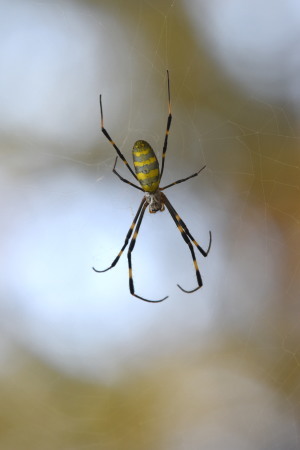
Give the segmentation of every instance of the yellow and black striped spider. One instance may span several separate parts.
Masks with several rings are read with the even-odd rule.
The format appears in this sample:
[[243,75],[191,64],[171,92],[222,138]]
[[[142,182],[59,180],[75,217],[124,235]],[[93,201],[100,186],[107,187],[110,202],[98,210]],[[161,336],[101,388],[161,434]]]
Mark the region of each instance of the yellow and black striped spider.
[[[146,208],[149,204],[149,212],[154,213],[165,210],[165,205],[190,250],[194,265],[198,285],[195,289],[189,290],[183,289],[178,283],[177,285],[181,290],[187,293],[192,293],[202,287],[202,281],[192,243],[193,243],[205,258],[210,250],[212,240],[211,231],[209,231],[209,245],[206,251],[199,245],[193,237],[185,224],[162,191],[170,187],[183,182],[198,175],[205,167],[203,167],[197,172],[185,178],[181,179],[161,188],[159,185],[164,171],[165,156],[167,149],[168,137],[172,119],[170,97],[170,88],[169,73],[167,70],[168,94],[168,113],[167,124],[162,155],[162,162],[161,171],[159,171],[159,164],[156,156],[151,146],[145,140],[139,140],[135,142],[132,152],[135,174],[123,155],[104,127],[103,112],[101,94],[100,99],[101,127],[102,132],[115,149],[118,155],[114,163],[113,172],[122,181],[144,192],[144,196],[128,232],[126,236],[124,244],[117,256],[109,267],[104,270],[98,270],[93,267],[94,271],[100,273],[104,272],[114,267],[118,262],[130,239],[130,243],[127,255],[128,259],[129,275],[129,288],[132,295],[144,301],[151,302],[161,302],[168,298],[168,296],[158,300],[149,300],[136,294],[134,288],[131,256]],[[140,183],[140,187],[136,185],[124,178],[116,171],[116,167],[118,156],[120,157],[133,176]],[[131,237],[134,230],[133,238]]]

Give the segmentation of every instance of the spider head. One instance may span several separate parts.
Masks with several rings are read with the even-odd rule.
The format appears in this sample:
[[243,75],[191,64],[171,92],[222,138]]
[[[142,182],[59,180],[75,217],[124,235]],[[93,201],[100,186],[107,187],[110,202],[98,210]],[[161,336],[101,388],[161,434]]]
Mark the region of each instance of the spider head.
[[155,213],[158,211],[163,211],[164,209],[164,205],[161,198],[161,193],[158,189],[155,193],[151,193],[145,192],[145,198],[149,205],[149,212],[151,213]]

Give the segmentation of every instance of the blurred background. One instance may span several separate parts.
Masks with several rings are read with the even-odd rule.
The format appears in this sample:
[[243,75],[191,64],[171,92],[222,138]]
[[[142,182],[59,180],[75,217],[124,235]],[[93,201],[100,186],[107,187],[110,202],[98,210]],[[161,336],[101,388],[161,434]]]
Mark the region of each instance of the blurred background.
[[[102,449],[296,450],[300,448],[299,410],[300,366],[299,294],[300,290],[300,203],[299,199],[300,129],[300,7],[298,1],[250,0],[133,0],[65,1],[3,0],[0,5],[1,222],[0,375],[0,448],[5,450]],[[129,294],[126,252],[113,270],[98,275],[91,268],[106,269],[119,252],[143,194],[122,182],[111,172],[116,154],[100,130],[99,94],[102,94],[105,126],[130,163],[133,143],[138,139],[148,140],[160,160],[168,116],[166,69],[170,74],[173,119],[162,186],[187,176],[206,165],[200,176],[165,192],[201,246],[206,250],[212,231],[212,247],[207,259],[196,252],[204,286],[194,294],[184,294],[175,284],[191,290],[197,285],[190,252],[168,213],[145,214],[133,256],[133,268],[136,293],[147,298],[170,297],[161,304],[143,303]],[[122,176],[134,181],[120,161],[117,168]]]

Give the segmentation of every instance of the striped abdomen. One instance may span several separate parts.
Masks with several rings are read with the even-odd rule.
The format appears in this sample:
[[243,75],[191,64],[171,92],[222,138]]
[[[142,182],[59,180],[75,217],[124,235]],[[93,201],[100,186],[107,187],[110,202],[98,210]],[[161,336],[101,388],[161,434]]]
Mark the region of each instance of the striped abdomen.
[[147,192],[154,193],[157,189],[159,185],[159,165],[155,154],[151,146],[145,141],[141,140],[135,142],[132,152],[135,171],[138,179],[140,183],[143,190]]

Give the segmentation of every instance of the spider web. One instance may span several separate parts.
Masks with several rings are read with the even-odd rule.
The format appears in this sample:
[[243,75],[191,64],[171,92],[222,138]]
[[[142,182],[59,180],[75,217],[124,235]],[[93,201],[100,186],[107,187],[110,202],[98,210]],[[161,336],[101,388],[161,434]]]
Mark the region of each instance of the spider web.
[[[2,407],[0,444],[4,449],[52,449],[240,449],[299,449],[299,268],[299,102],[298,61],[295,47],[300,13],[292,1],[276,7],[268,1],[219,2],[149,1],[13,2],[1,6],[0,49],[5,68],[0,75],[2,175],[1,222],[1,377]],[[95,274],[90,267],[107,268],[118,254],[140,202],[141,193],[118,180],[111,172],[116,154],[99,130],[99,92],[102,96],[105,126],[131,165],[131,147],[138,138],[149,141],[160,161],[167,120],[167,89],[166,68],[170,71],[172,112],[173,116],[162,186],[207,166],[198,177],[165,192],[199,244],[206,250],[212,232],[212,247],[207,259],[196,253],[204,287],[190,296],[177,289],[177,283],[190,290],[197,285],[190,252],[168,213],[145,214],[133,255],[133,273],[137,293],[150,299],[169,295],[167,302],[152,306],[134,299],[129,293],[126,251],[116,267],[103,274]],[[118,160],[118,172],[132,182],[130,171]]]

